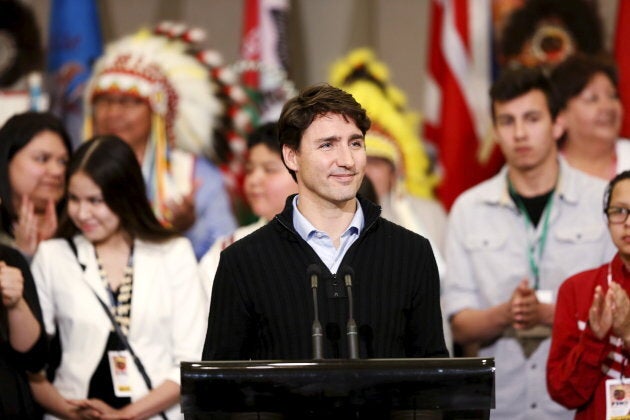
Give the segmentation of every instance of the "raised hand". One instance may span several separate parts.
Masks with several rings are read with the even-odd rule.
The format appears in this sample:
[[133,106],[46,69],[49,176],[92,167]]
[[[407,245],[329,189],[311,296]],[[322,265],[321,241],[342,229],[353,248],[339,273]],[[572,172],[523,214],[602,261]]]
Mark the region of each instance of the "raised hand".
[[625,344],[627,342],[625,337],[630,338],[630,300],[625,290],[617,283],[613,282],[610,286],[609,290],[607,294],[611,294],[612,320],[612,330],[615,335],[623,339]]
[[595,289],[593,297],[593,301],[589,310],[589,325],[591,330],[598,339],[601,340],[607,335],[613,323],[612,302],[612,294],[608,292],[604,295],[602,287],[598,285]]
[[0,293],[4,307],[10,309],[15,308],[22,298],[24,283],[23,277],[21,272],[18,268],[6,265],[5,261],[0,261]]
[[38,221],[35,212],[34,204],[28,196],[25,195],[21,197],[20,204],[20,208],[18,214],[18,219],[13,225],[13,232],[15,239],[15,246],[24,254],[31,256],[34,254],[39,241],[38,236]]

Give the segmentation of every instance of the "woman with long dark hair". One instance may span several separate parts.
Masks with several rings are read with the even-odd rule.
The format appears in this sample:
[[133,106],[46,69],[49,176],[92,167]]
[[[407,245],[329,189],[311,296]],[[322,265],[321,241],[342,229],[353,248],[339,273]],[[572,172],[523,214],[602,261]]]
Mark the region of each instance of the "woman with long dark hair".
[[61,121],[50,113],[27,112],[11,117],[0,130],[0,241],[21,251],[25,257],[30,258],[34,253],[39,242],[52,237],[57,228],[57,215],[64,192],[64,180],[67,163],[72,150],[71,140]]
[[[116,136],[98,136],[80,146],[70,162],[67,177],[67,206],[62,213],[57,239],[42,242],[34,258],[32,267],[40,298],[47,334],[52,335],[59,329],[63,359],[55,374],[54,387],[43,380],[31,382],[36,398],[48,412],[58,417],[145,418],[162,414],[170,418],[179,418],[179,362],[199,359],[205,325],[205,298],[198,272],[195,256],[189,241],[162,226],[155,217],[147,199],[140,167],[131,148]],[[141,363],[135,363],[133,354],[137,355]]]

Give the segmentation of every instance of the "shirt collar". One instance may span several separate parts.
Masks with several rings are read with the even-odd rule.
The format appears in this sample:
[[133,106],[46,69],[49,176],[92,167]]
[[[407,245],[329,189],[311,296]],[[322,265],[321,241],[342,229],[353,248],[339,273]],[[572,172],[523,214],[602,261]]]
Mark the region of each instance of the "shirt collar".
[[[481,197],[482,201],[488,204],[500,205],[510,207],[516,207],[509,194],[507,179],[508,166],[506,164],[501,170],[498,175],[490,180],[490,188],[484,190]],[[554,194],[563,200],[572,203],[576,203],[579,198],[579,193],[576,186],[574,173],[575,169],[571,168],[562,156],[558,156],[559,168],[558,179]]]
[[[306,241],[316,233],[319,232],[305,216],[301,214],[297,206],[299,195],[296,195],[293,199],[292,203],[293,209],[293,226],[300,237]],[[356,198],[357,207],[354,215],[348,227],[344,232],[342,236],[349,232],[360,234],[364,228],[365,222],[364,214],[360,203]]]

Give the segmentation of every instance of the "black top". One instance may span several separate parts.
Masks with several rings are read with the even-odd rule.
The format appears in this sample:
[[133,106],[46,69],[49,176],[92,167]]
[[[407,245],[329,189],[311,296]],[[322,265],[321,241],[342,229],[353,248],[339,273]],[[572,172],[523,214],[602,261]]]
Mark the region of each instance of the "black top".
[[517,206],[519,205],[519,201],[522,203],[528,214],[530,220],[533,226],[536,227],[541,219],[543,212],[554,190],[552,190],[543,194],[531,197],[525,197],[513,192],[509,192],[511,197]]
[[41,311],[33,279],[27,263],[23,256],[16,250],[0,244],[0,261],[4,261],[7,265],[20,268],[24,279],[24,288],[23,297],[41,326],[41,333],[39,338],[31,349],[25,353],[20,353],[13,350],[8,340],[8,329],[6,309],[0,299],[0,419],[36,418],[35,409],[25,375],[26,370],[34,372],[40,371],[46,363],[46,336],[43,324]]
[[117,408],[122,408],[131,403],[131,398],[127,397],[117,397],[115,394],[108,353],[111,350],[125,350],[125,346],[121,341],[118,335],[115,331],[111,331],[109,335],[105,350],[97,367],[90,380],[88,394],[88,398],[95,398],[100,399],[112,407]]
[[[285,210],[265,226],[228,247],[222,252],[213,287],[208,329],[203,354],[203,360],[292,359],[310,359],[312,355],[311,327],[313,316],[312,288],[306,274],[308,265],[317,263],[323,271],[318,290],[320,320],[324,330],[324,358],[347,357],[346,323],[348,316],[348,303],[343,282],[331,273],[314,251],[296,232],[292,223],[292,196],[287,199]],[[357,240],[348,250],[340,265],[353,267],[355,275],[353,281],[354,313],[359,333],[359,356],[363,358],[448,357],[443,336],[440,306],[440,286],[436,263],[428,240],[380,217],[380,207],[360,198],[365,218],[365,227]]]

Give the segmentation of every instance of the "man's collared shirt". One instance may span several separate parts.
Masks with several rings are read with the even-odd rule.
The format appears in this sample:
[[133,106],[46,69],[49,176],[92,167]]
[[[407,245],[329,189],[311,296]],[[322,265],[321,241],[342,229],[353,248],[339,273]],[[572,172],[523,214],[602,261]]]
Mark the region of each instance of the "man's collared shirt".
[[342,234],[340,240],[340,245],[338,249],[334,247],[332,240],[325,232],[316,229],[299,211],[297,205],[299,195],[296,195],[293,200],[293,224],[296,231],[312,248],[332,273],[336,273],[343,258],[348,249],[358,238],[364,227],[364,215],[359,201],[355,199],[357,204],[357,208],[353,218],[349,226]]
[[[532,240],[538,240],[543,232],[542,222],[534,229],[526,223],[524,216],[509,196],[507,181],[507,166],[499,174],[463,193],[452,207],[447,228],[446,259],[448,266],[444,282],[443,301],[445,316],[450,317],[465,309],[485,309],[506,302],[522,279],[527,278],[533,288],[534,283],[527,252]],[[559,177],[552,203],[546,245],[539,263],[540,275],[540,290],[551,291],[553,302],[559,287],[565,279],[578,272],[598,266],[610,260],[616,251],[607,232],[601,204],[606,183],[573,169],[561,157]],[[479,357],[494,357],[496,366],[496,406],[492,418],[516,420],[535,418],[556,419],[572,419],[574,413],[553,402],[546,391],[545,367],[551,339],[545,339],[530,357],[526,357],[517,339],[506,334],[495,341],[483,345],[479,351]]]

